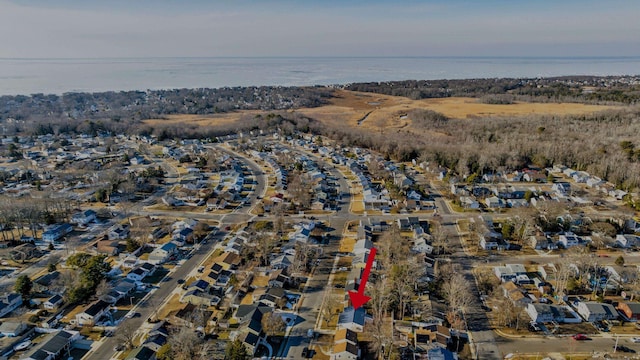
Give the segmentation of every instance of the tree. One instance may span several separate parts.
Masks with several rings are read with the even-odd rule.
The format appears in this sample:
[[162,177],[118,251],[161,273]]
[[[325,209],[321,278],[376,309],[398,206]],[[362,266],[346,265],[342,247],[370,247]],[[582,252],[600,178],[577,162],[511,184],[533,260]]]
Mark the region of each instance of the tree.
[[47,268],[49,273],[54,272],[57,270],[57,267],[55,263],[50,263]]
[[17,280],[14,287],[14,290],[21,295],[24,301],[28,300],[32,290],[33,286],[33,284],[30,278],[26,275],[21,275]]
[[182,326],[172,332],[168,342],[170,344],[172,351],[172,360],[186,360],[199,359],[198,354],[201,352],[203,343],[194,330],[188,327]]
[[128,238],[126,241],[126,251],[129,252],[133,252],[139,248],[140,246],[140,245],[139,241],[133,238]]
[[159,360],[171,360],[172,350],[171,345],[167,343],[168,344],[165,344],[159,348],[156,354],[156,358]]
[[286,324],[280,315],[273,312],[263,315],[261,322],[263,330],[267,336],[283,335],[286,328]]
[[240,339],[236,338],[234,341],[228,342],[225,351],[225,360],[245,360],[249,359],[249,355],[246,348]]
[[[449,312],[448,317],[458,320],[460,315],[464,315],[472,301],[471,289],[470,289],[469,284],[460,270],[453,267],[451,272],[445,275],[441,288],[441,293],[447,301],[449,305]],[[458,322],[450,320],[452,326]]]
[[514,226],[509,222],[505,222],[503,223],[502,224],[502,235],[505,240],[510,240],[512,237],[514,230]]
[[104,279],[96,286],[95,293],[95,297],[99,299],[104,296],[108,294],[112,289],[111,285]]
[[115,336],[117,340],[121,343],[128,349],[134,348],[133,340],[137,329],[129,322],[125,322],[127,323],[122,324],[117,328]]
[[107,273],[111,270],[111,265],[106,262],[107,256],[105,255],[98,255],[90,258],[85,266],[83,267],[82,278],[86,285],[93,289],[105,278]]
[[66,263],[67,265],[72,267],[75,268],[84,268],[87,264],[91,256],[90,254],[86,253],[79,252],[68,257]]
[[338,315],[338,307],[341,303],[337,297],[332,295],[328,295],[325,299],[325,301],[322,307],[322,311],[321,312],[322,318],[325,322],[325,327],[328,327],[330,322]]
[[623,256],[621,254],[617,259],[616,257],[615,264],[619,266],[624,266],[625,262],[625,260]]

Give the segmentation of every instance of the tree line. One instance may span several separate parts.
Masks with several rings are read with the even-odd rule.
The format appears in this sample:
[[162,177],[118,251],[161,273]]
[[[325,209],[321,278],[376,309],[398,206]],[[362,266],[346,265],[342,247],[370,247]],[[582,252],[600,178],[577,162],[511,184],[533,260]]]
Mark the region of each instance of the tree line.
[[[461,97],[472,97],[481,98],[488,95],[511,94],[515,100],[534,102],[569,102],[592,103],[612,103],[635,104],[640,100],[640,88],[637,84],[637,78],[628,76],[611,76],[607,77],[587,76],[568,76],[566,77],[534,78],[493,78],[446,80],[414,80],[379,82],[354,83],[342,87],[347,90],[376,93],[397,96],[401,96],[416,100],[430,98]],[[504,103],[505,99],[501,99],[499,103]]]

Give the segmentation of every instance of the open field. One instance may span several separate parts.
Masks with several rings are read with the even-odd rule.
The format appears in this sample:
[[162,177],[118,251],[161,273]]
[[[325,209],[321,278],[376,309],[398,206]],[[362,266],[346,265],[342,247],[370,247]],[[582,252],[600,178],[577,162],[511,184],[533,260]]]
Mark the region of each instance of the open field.
[[616,108],[612,106],[588,105],[573,103],[524,103],[520,102],[507,105],[485,104],[481,103],[475,98],[458,97],[415,100],[402,97],[347,91],[336,91],[336,98],[332,99],[330,105],[309,109],[301,109],[297,111],[323,122],[338,124],[344,124],[365,129],[381,131],[390,128],[411,128],[411,119],[405,115],[412,109],[423,109],[435,111],[443,114],[450,118],[469,119],[488,117],[499,117],[553,114],[558,115],[567,115],[586,114]]
[[[615,106],[588,105],[576,103],[527,103],[519,102],[507,105],[485,104],[481,103],[475,98],[459,97],[413,100],[402,97],[342,90],[338,90],[328,105],[312,108],[292,110],[330,125],[346,125],[369,130],[379,131],[390,128],[411,128],[411,120],[405,116],[407,112],[413,109],[427,109],[442,113],[450,118],[469,119],[488,117],[499,117],[549,114],[566,115],[587,114],[614,108]],[[254,110],[249,110],[221,114],[209,115],[168,115],[160,119],[148,119],[143,122],[150,125],[167,124],[184,124],[208,126],[225,125],[230,124],[247,115],[252,116],[265,112]]]
[[162,118],[144,120],[144,123],[151,125],[168,124],[182,124],[184,123],[195,124],[203,126],[209,126],[224,125],[232,123],[238,120],[243,115],[256,115],[262,113],[261,111],[245,110],[245,111],[208,115],[193,115],[189,114],[167,115]]

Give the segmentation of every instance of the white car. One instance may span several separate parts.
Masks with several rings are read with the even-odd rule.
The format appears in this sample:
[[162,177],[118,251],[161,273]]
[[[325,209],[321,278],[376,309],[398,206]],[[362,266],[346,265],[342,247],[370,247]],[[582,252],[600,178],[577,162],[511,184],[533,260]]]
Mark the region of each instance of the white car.
[[640,337],[633,337],[628,340],[634,343],[640,343]]

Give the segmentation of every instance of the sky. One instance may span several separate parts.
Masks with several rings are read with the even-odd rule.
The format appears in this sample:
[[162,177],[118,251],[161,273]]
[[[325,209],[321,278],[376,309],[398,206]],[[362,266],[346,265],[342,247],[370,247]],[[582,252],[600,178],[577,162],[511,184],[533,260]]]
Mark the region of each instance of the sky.
[[119,0],[102,1],[81,0],[0,0],[0,58],[203,57],[348,56],[640,56],[640,0],[561,0],[425,0],[421,1],[341,0]]

